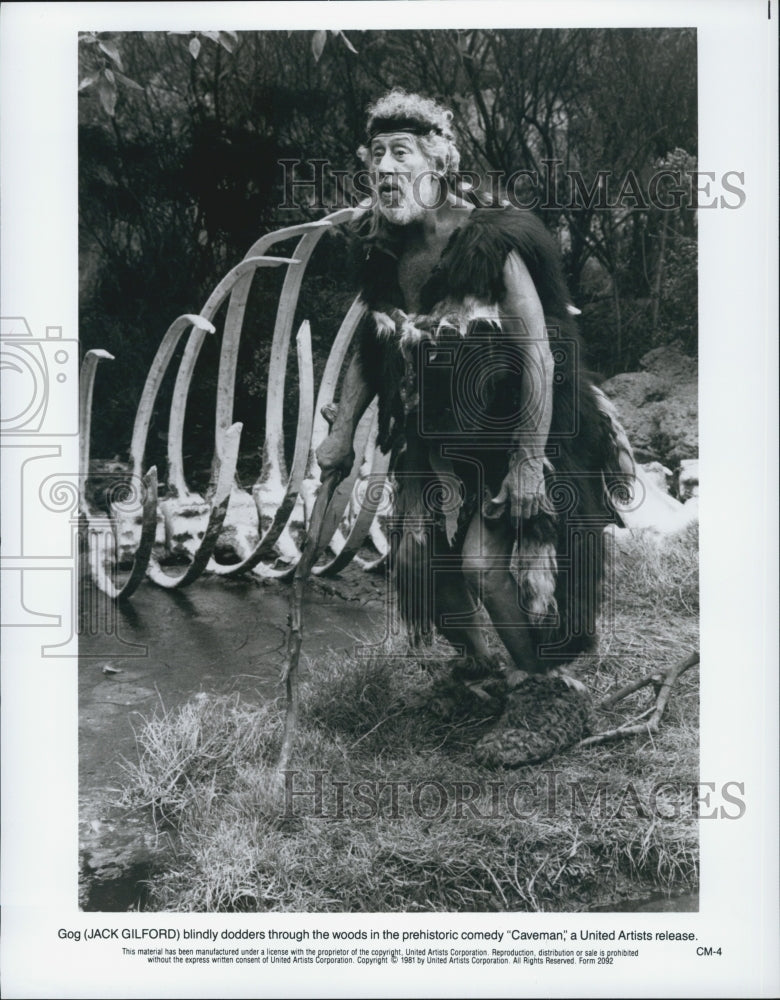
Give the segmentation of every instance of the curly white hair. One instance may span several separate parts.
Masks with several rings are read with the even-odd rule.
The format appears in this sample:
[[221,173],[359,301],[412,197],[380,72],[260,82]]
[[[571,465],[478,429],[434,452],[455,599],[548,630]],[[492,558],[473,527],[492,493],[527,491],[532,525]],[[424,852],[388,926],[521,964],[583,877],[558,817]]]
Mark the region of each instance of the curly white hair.
[[[460,161],[460,154],[455,143],[455,137],[452,127],[453,113],[435,101],[418,94],[408,93],[400,88],[395,88],[368,107],[367,131],[369,138],[381,131],[390,132],[395,124],[399,131],[411,131],[423,152],[435,171],[448,179],[454,179],[458,172]],[[366,166],[370,166],[370,151],[365,144],[358,149],[358,155]]]

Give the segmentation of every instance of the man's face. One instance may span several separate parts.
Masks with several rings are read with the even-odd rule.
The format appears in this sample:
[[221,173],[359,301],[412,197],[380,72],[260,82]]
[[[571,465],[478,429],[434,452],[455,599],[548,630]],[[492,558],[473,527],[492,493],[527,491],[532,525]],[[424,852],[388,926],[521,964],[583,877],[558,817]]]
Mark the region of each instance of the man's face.
[[413,136],[406,132],[379,135],[373,138],[370,145],[370,174],[376,193],[379,211],[393,224],[404,225],[420,218],[427,210],[435,205],[439,194],[439,188],[430,164]]

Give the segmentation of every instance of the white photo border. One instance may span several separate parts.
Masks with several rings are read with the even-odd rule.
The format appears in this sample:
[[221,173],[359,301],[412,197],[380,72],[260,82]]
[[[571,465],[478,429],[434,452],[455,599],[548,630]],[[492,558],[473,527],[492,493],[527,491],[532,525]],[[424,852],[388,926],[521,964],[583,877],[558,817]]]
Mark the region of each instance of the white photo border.
[[[164,969],[117,962],[116,941],[62,941],[56,931],[68,927],[238,926],[239,917],[157,914],[82,914],[77,907],[77,711],[75,659],[41,657],[41,628],[2,628],[3,964],[6,997],[241,996],[269,994],[367,996],[655,996],[665,989],[696,996],[776,995],[778,980],[778,843],[777,466],[777,3],[764,0],[695,0],[481,3],[423,0],[417,3],[17,3],[4,5],[0,34],[2,234],[2,317],[24,317],[34,338],[78,336],[76,86],[78,30],[260,29],[422,27],[696,27],[699,86],[699,169],[721,176],[730,169],[744,173],[745,202],[738,210],[716,209],[699,211],[699,295],[701,515],[701,780],[745,782],[746,814],[738,821],[701,821],[701,912],[668,914],[588,914],[588,926],[694,930],[702,945],[723,947],[723,955],[704,960],[678,947],[653,950],[653,961],[624,964],[595,979],[561,967],[518,978],[512,966],[490,970],[435,967],[351,971],[341,980],[337,967],[264,970],[262,980],[240,967],[224,967],[216,977],[195,968]],[[46,518],[20,494],[18,454],[3,438],[3,602],[19,600],[14,525]],[[577,928],[583,915],[376,915],[371,925],[380,928],[512,926]],[[69,538],[50,538],[50,548],[37,555],[36,603],[68,616],[72,581],[52,559],[67,559]],[[355,927],[366,923],[366,916],[258,914],[253,925]],[[36,439],[36,446],[60,449],[63,474],[77,469],[77,441],[70,432]],[[73,427],[75,396],[67,391],[52,404],[64,428]]]

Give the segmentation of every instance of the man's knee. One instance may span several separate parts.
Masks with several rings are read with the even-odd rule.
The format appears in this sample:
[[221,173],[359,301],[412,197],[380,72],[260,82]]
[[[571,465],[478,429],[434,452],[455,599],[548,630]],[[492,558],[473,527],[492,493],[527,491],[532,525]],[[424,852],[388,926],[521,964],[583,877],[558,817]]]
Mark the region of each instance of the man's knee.
[[517,585],[506,567],[498,567],[482,573],[482,592],[485,603],[490,604],[500,599],[505,602],[508,598],[515,602],[517,601]]
[[475,520],[470,527],[463,548],[463,572],[468,586],[472,593],[483,595],[487,592],[491,595],[502,591],[510,575],[509,569],[514,540],[504,529],[490,529],[480,520]]
[[475,595],[479,595],[481,591],[481,571],[473,566],[465,565],[463,569],[463,577],[470,592]]
[[517,600],[517,586],[507,567],[502,565],[490,567],[472,565],[464,569],[464,575],[470,591],[481,599],[484,604],[489,607],[498,601],[505,605],[508,599]]

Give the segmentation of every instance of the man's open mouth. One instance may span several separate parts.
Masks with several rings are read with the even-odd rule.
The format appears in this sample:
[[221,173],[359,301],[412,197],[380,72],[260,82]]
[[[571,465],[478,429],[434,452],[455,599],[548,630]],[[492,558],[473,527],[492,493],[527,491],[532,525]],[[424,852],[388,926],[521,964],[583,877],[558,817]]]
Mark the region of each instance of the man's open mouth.
[[398,206],[402,200],[402,194],[400,186],[392,182],[384,181],[378,185],[378,192],[380,199],[384,205],[391,206]]

